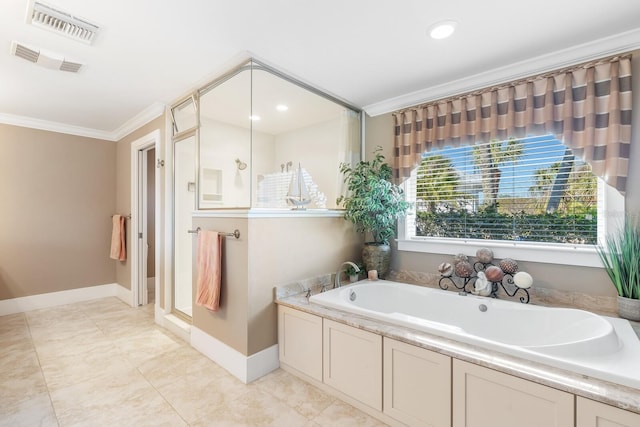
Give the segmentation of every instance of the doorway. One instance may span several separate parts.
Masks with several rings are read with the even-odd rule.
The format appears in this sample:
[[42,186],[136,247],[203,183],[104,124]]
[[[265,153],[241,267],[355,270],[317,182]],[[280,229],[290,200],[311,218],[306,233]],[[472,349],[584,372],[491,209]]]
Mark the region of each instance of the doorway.
[[133,142],[131,146],[131,170],[132,174],[131,203],[132,210],[131,231],[131,280],[132,306],[140,306],[151,304],[158,307],[159,277],[159,253],[156,249],[156,243],[159,239],[159,230],[156,226],[156,217],[160,211],[159,188],[159,162],[156,158],[160,145],[160,132],[157,130]]
[[155,154],[156,152],[155,147],[149,147],[139,151],[140,179],[139,194],[139,230],[142,230],[142,236],[140,240],[139,261],[139,282],[138,305],[154,304],[155,300],[155,254],[156,250],[155,239],[155,225],[156,221],[155,200]]

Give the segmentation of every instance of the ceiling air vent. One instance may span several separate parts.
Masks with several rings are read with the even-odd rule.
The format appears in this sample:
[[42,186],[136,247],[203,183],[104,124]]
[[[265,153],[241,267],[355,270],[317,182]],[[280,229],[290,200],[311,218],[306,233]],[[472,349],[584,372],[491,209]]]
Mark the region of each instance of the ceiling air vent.
[[63,56],[52,53],[40,51],[41,50],[26,46],[13,40],[11,47],[11,54],[50,69],[58,70],[77,73],[83,64],[76,61],[70,61],[64,58]]
[[39,56],[39,52],[31,49],[14,41],[12,44],[12,53],[16,56],[27,60],[32,62],[37,63]]
[[39,2],[33,2],[28,9],[27,22],[35,26],[49,30],[87,44],[91,44],[94,40],[99,28],[98,26],[76,16],[44,4]]

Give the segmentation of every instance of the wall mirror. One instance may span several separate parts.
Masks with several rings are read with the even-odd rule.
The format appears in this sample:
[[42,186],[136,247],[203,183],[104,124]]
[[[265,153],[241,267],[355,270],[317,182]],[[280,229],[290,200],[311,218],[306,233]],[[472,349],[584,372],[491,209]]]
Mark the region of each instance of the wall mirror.
[[199,134],[199,166],[198,209],[235,208],[301,209],[336,209],[336,199],[344,190],[339,168],[341,162],[353,163],[361,159],[361,136],[360,111],[290,78],[269,67],[252,60],[203,88],[199,94],[200,129]]

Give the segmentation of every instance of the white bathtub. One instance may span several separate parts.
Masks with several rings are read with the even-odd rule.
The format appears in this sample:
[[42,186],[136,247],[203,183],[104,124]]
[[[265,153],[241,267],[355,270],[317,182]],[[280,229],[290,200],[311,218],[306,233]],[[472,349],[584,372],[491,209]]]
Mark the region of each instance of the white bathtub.
[[640,388],[640,342],[627,321],[600,316],[581,310],[526,305],[516,302],[469,295],[462,296],[452,292],[388,281],[365,281],[312,296],[310,302],[433,334],[535,360],[546,362],[558,367],[569,368],[588,375]]

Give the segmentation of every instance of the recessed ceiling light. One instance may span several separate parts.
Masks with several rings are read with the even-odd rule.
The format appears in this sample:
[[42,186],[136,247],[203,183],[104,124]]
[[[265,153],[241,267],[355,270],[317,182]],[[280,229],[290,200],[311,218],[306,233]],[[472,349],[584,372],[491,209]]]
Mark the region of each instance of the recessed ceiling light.
[[277,111],[283,112],[288,110],[288,106],[283,104],[280,104],[276,106]]
[[436,23],[429,27],[428,34],[434,39],[443,39],[448,37],[452,35],[456,28],[458,22],[451,20],[446,20],[448,21],[443,21]]
[[256,115],[252,115],[248,118],[252,121],[258,121],[262,118],[260,116]]

